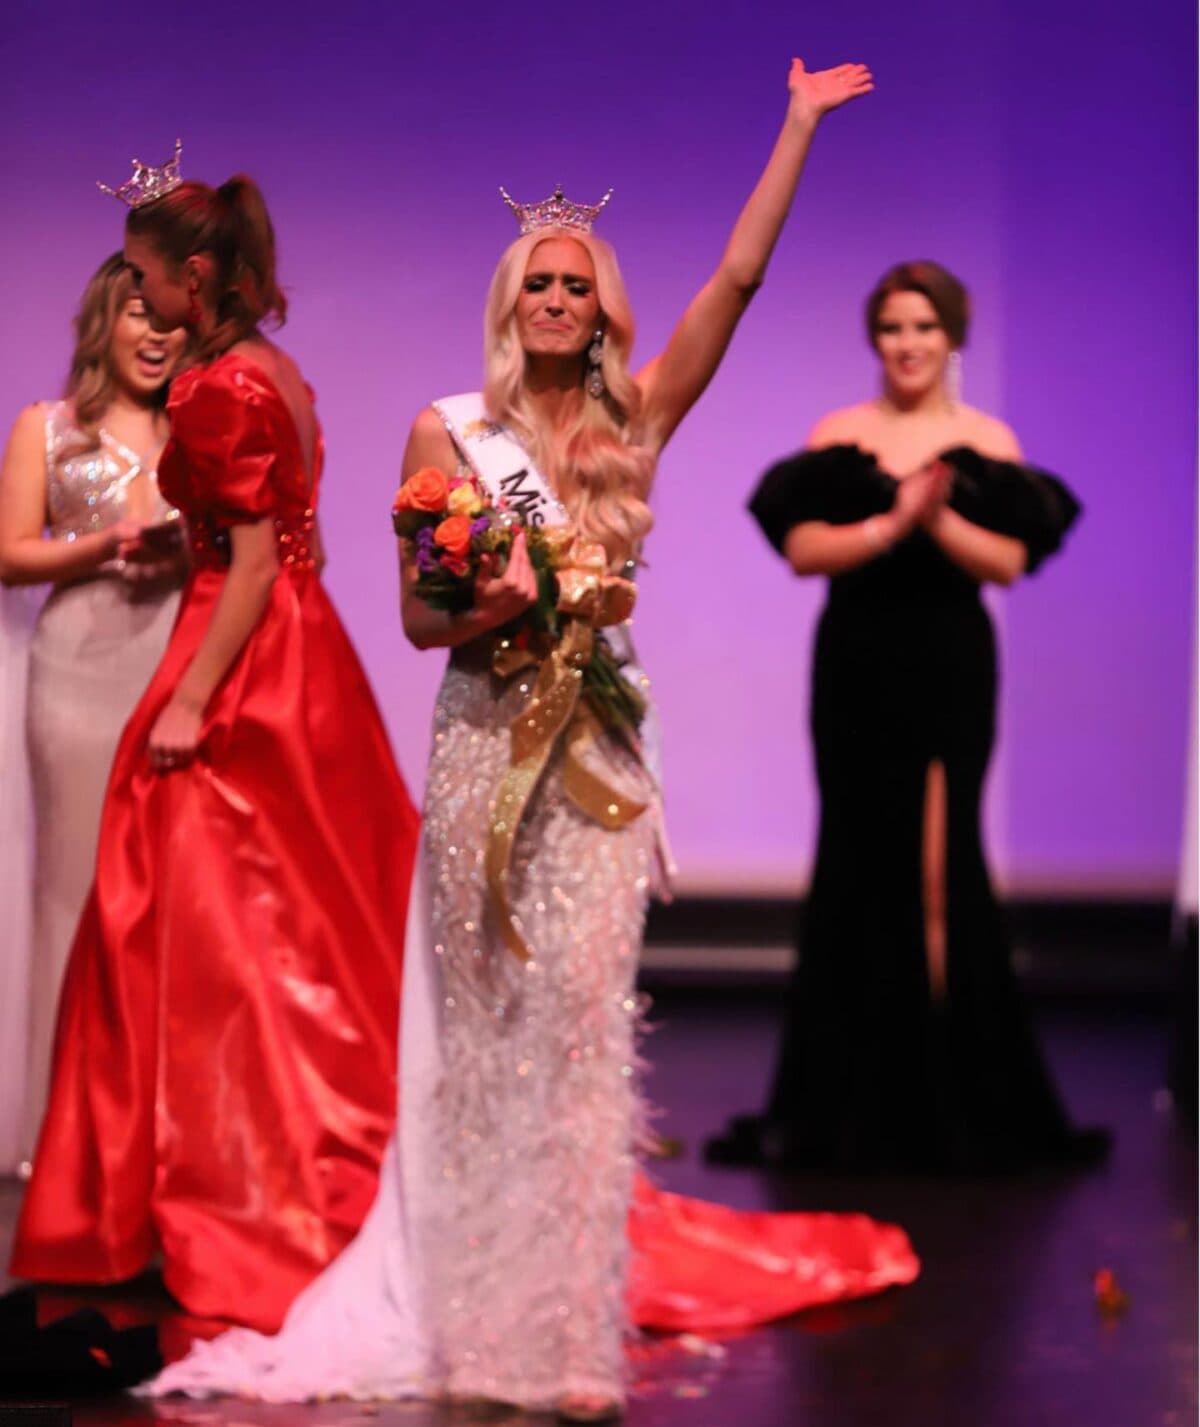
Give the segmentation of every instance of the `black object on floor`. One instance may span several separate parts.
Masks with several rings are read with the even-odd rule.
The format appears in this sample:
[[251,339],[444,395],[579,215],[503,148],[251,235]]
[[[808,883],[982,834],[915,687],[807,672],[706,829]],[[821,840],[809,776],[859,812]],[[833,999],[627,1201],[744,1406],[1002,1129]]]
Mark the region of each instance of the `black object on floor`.
[[163,1365],[157,1342],[157,1330],[152,1324],[118,1330],[96,1309],[84,1308],[39,1328],[35,1291],[27,1286],[0,1297],[0,1396],[61,1399],[92,1397],[119,1392],[155,1374]]

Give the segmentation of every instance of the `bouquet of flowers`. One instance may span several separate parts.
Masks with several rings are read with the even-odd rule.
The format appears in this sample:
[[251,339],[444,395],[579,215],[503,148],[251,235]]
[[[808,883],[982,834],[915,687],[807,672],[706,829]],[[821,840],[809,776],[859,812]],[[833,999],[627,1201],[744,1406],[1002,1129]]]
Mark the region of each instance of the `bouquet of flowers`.
[[[537,582],[537,599],[527,612],[497,633],[505,650],[515,650],[525,663],[537,663],[561,642],[567,620],[582,619],[595,629],[624,620],[633,609],[634,590],[629,581],[609,576],[603,547],[582,542],[571,526],[527,527],[502,502],[495,503],[473,473],[449,478],[436,468],[422,468],[401,485],[392,506],[394,532],[411,546],[417,570],[416,593],[432,607],[458,614],[472,607],[483,556],[492,556],[501,572],[517,532],[524,530],[528,554]],[[582,668],[582,695],[606,728],[636,747],[636,734],[646,710],[643,696],[623,678],[610,645],[601,637],[595,637]]]

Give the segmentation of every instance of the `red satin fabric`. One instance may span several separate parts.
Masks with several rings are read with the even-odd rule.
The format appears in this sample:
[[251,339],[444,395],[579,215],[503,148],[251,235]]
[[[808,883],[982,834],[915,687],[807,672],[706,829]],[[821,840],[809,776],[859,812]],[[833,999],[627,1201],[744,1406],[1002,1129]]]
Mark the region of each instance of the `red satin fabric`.
[[639,1175],[628,1222],[631,1257],[628,1298],[631,1321],[642,1327],[675,1331],[713,1332],[744,1328],[822,1304],[862,1297],[917,1279],[920,1263],[903,1229],[857,1214],[748,1212],[659,1190]]
[[[18,1229],[11,1272],[23,1277],[66,1282],[112,1282],[140,1273],[161,1250],[167,1286],[190,1312],[274,1330],[294,1296],[353,1236],[370,1205],[395,1112],[397,1015],[407,899],[419,822],[396,766],[365,675],[312,565],[310,545],[314,501],[293,421],[276,388],[251,361],[229,354],[176,380],[169,400],[173,435],[159,467],[162,490],[187,516],[196,562],[169,648],[119,745],[104,809],[95,884],[76,937],[61,1003],[51,1099]],[[223,585],[230,525],[273,518],[282,563],[267,608],[207,710],[200,755],[190,767],[159,776],[145,757],[148,732],[198,646]]]

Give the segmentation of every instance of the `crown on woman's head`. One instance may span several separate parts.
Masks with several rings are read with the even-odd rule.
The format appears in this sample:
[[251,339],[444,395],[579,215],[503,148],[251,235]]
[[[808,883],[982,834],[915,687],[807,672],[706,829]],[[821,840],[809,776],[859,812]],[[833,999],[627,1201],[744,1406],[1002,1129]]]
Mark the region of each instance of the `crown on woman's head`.
[[582,204],[566,199],[560,184],[550,197],[534,204],[522,204],[514,201],[502,185],[499,189],[503,199],[518,221],[522,235],[550,227],[561,227],[589,233],[596,218],[609,201],[613,191],[611,187],[596,205]]
[[161,168],[146,165],[136,158],[132,160],[134,171],[132,177],[116,189],[98,182],[97,187],[102,191],[118,199],[132,209],[139,208],[170,193],[181,185],[180,161],[182,144],[177,138],[173,155]]

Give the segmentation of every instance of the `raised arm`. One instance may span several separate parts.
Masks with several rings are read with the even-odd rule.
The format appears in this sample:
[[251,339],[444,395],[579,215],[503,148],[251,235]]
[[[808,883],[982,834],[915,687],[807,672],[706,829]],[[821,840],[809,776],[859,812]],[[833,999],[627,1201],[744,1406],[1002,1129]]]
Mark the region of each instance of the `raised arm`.
[[825,113],[873,90],[871,75],[864,65],[850,64],[809,74],[801,60],[794,59],[788,81],[790,96],[786,117],[769,161],[736,223],[718,267],[687,308],[663,352],[639,372],[638,381],[643,393],[646,440],[660,449],[707,386],[716,371],[741,316],[764,279],[768,263],[787,216],[817,125]]
[[33,405],[21,412],[12,430],[0,472],[0,581],[8,585],[55,583],[86,576],[119,555],[124,544],[136,541],[142,527],[137,521],[123,520],[105,529],[69,540],[45,538],[46,492],[45,418],[41,408]]

